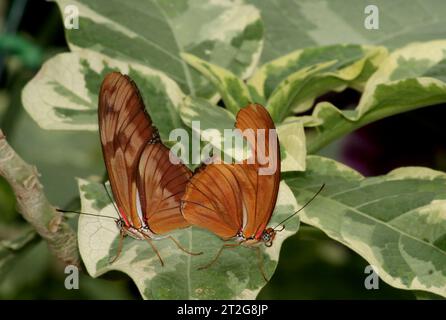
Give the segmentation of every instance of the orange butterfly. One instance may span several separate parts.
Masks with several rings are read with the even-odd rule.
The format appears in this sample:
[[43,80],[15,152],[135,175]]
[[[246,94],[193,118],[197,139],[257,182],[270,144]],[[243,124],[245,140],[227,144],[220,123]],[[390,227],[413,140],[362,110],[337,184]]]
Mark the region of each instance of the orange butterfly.
[[[120,241],[117,255],[113,261],[117,259],[122,249],[122,241],[124,236],[130,236],[136,239],[146,240],[152,247],[163,266],[163,260],[151,240],[165,238],[158,236],[179,228],[183,228],[190,225],[183,217],[180,210],[180,201],[185,191],[186,184],[192,175],[191,171],[182,163],[172,164],[169,158],[169,149],[162,144],[158,132],[146,110],[143,101],[135,84],[129,77],[116,72],[112,72],[106,76],[100,88],[98,113],[100,137],[104,159],[119,217],[117,224],[120,231]],[[182,248],[175,238],[169,235],[170,239],[184,252],[195,255],[201,253],[192,253]]]
[[[276,204],[280,180],[280,155],[279,144],[274,124],[268,112],[263,106],[256,104],[250,104],[238,112],[235,127],[240,130],[250,145],[252,152],[251,157],[239,164],[219,164],[213,163],[199,168],[189,182],[182,200],[181,210],[186,220],[190,223],[209,230],[226,240],[237,239],[236,243],[225,243],[212,261],[203,268],[210,266],[217,260],[223,249],[242,245],[251,245],[261,242],[270,247],[276,233],[275,229],[267,227]],[[262,174],[267,168],[274,168],[270,173]],[[269,161],[262,161],[260,155]],[[262,275],[266,278],[262,269]]]

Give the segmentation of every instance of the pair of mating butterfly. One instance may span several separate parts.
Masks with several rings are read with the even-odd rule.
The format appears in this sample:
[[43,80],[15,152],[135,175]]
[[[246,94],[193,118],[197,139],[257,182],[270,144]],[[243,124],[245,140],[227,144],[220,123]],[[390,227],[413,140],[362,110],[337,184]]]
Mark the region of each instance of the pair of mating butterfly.
[[[257,135],[243,135],[250,145],[255,160],[257,160],[258,148],[273,162],[274,173],[260,176],[259,171],[263,165],[257,161],[234,164],[213,164],[203,165],[193,173],[181,162],[171,161],[174,157],[162,142],[145,108],[137,87],[130,78],[117,72],[106,75],[100,90],[98,114],[100,136],[104,158],[116,207],[120,218],[116,220],[121,235],[116,259],[121,251],[123,237],[127,235],[137,239],[148,240],[163,266],[163,260],[151,240],[174,230],[194,225],[207,229],[226,240],[235,239],[237,242],[224,244],[217,255],[206,267],[215,262],[224,248],[240,245],[251,245],[262,242],[271,247],[276,232],[283,222],[273,229],[267,227],[276,203],[280,179],[280,153],[278,139],[269,155],[269,138],[270,130],[275,128],[273,121],[264,107],[253,103],[238,111],[235,127],[242,132],[264,130],[265,137],[263,145],[257,146]],[[201,254],[188,252],[171,236],[167,236],[182,250],[192,255]]]

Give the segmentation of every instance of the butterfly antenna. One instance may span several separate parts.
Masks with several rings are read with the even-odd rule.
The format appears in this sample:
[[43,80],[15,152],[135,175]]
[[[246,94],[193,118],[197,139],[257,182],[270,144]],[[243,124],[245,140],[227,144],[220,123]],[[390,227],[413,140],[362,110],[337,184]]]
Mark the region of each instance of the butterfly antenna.
[[114,201],[113,200],[113,199],[106,186],[104,182],[103,186],[107,194],[109,199],[113,205],[115,209],[117,214],[118,214],[118,218],[120,216],[119,213],[119,211]]
[[[112,219],[116,221],[120,219],[112,217],[109,216],[101,215],[100,215],[89,213],[82,212],[78,211],[65,210],[56,208],[56,211],[63,213],[75,213],[81,215],[86,215],[91,216],[108,218]],[[118,218],[119,216],[119,212],[105,184],[105,182],[103,185],[106,192],[115,209],[118,214]]]
[[112,217],[103,215],[99,215],[95,214],[82,212],[78,211],[65,210],[56,208],[57,213],[58,212],[65,213],[75,213],[81,215],[85,215],[99,217],[109,218],[115,220],[116,222],[117,218]]
[[[278,228],[281,225],[290,219],[301,211],[307,206],[318,196],[325,186],[325,183],[324,183],[317,192],[313,195],[311,199],[306,202],[303,206],[291,215],[285,219],[273,228],[274,229]],[[283,228],[279,231],[283,230],[284,226]]]

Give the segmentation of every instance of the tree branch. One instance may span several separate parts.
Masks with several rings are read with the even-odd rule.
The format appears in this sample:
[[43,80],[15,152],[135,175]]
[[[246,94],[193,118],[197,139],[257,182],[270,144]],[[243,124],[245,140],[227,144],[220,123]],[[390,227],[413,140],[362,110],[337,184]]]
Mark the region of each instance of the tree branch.
[[68,264],[79,265],[79,258],[76,233],[63,219],[62,215],[56,212],[45,196],[43,188],[38,179],[39,175],[35,167],[28,164],[16,153],[8,143],[2,131],[0,129],[0,175],[4,177],[9,183],[13,189],[17,199],[18,210],[22,215],[34,228],[41,237],[46,240],[50,249],[56,257]]

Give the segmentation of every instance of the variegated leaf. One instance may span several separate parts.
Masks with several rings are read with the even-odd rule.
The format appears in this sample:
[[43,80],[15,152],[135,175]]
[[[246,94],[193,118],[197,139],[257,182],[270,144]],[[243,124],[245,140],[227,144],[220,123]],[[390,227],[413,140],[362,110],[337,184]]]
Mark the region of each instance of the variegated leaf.
[[277,122],[281,122],[292,110],[291,106],[293,101],[310,81],[312,77],[333,65],[337,62],[334,60],[331,61],[314,65],[304,68],[290,75],[283,80],[279,84],[272,93],[267,103],[267,107],[273,119]]
[[299,202],[310,197],[325,182],[326,188],[301,215],[301,220],[324,231],[327,235],[352,249],[369,262],[382,280],[397,288],[428,291],[446,297],[446,174],[426,168],[410,167],[397,169],[386,175],[370,178],[364,178],[360,174],[345,166],[332,160],[315,156],[309,156],[306,173],[289,173],[285,178]]
[[[193,227],[176,231],[172,234],[187,250],[204,253],[199,256],[190,256],[179,250],[169,238],[153,241],[165,263],[164,268],[147,242],[127,237],[124,241],[123,249],[119,258],[112,265],[110,261],[116,256],[119,237],[119,232],[113,220],[104,217],[80,216],[78,234],[80,252],[87,270],[91,276],[97,277],[111,270],[118,270],[130,276],[145,299],[254,299],[260,290],[266,283],[261,274],[257,250],[251,248],[243,247],[224,251],[216,263],[207,269],[197,271],[197,268],[208,263],[222,246],[223,241],[210,232]],[[83,180],[79,180],[79,185],[83,211],[113,217],[118,217],[102,185]],[[262,265],[269,279],[272,276],[277,265],[281,245],[284,240],[298,231],[299,221],[297,216],[287,222],[286,229],[277,234],[272,247],[259,246],[262,256]],[[281,182],[277,204],[270,225],[274,226],[295,211],[298,207],[294,196],[286,183]]]
[[358,106],[353,110],[342,110],[327,101],[317,104],[311,116],[287,118],[286,122],[293,122],[293,120],[303,121],[305,127],[312,127],[316,129],[308,135],[307,146],[310,153],[314,153],[322,147],[337,138],[371,122],[396,114],[419,108],[446,102],[446,69],[444,68],[446,59],[446,41],[442,40],[423,43],[414,43],[391,53],[386,59],[382,61],[377,71],[372,75],[368,81]]
[[224,102],[226,108],[235,114],[243,107],[247,105],[251,102],[255,102],[250,96],[249,90],[243,81],[230,71],[213,64],[207,62],[195,56],[188,54],[182,54],[183,59],[207,78],[217,89]]
[[[411,0],[409,6],[407,0],[379,0],[369,1],[347,0],[310,0],[288,1],[248,0],[246,1],[256,6],[261,12],[265,27],[265,43],[261,61],[265,63],[297,49],[316,46],[322,46],[343,43],[357,43],[375,45],[383,45],[392,49],[400,47],[414,41],[426,41],[444,38],[443,26],[446,22],[444,13],[446,9],[446,2],[437,0]],[[371,12],[365,13],[365,8],[370,5],[375,6],[374,11],[378,10],[378,29],[370,30],[364,27],[365,19],[370,16]]]
[[208,97],[212,95],[213,88],[180,58],[180,52],[187,52],[231,70],[239,76],[244,77],[251,73],[259,58],[263,40],[263,27],[258,10],[253,6],[227,0],[218,0],[205,3],[199,0],[177,0],[171,1],[149,0],[135,0],[127,3],[117,0],[56,0],[63,14],[65,6],[75,5],[79,12],[79,29],[65,30],[70,50],[75,51],[87,48],[104,54],[112,58],[133,62],[163,71],[167,76],[176,81],[184,92]]
[[281,147],[282,160],[281,165],[281,169],[283,172],[292,171],[305,171],[306,167],[306,153],[305,134],[303,124],[300,122],[295,122],[293,123],[282,123],[277,126],[277,132],[279,139]]
[[[188,97],[180,110],[181,117],[183,121],[188,127],[192,128],[192,121],[200,122],[200,127],[196,126],[192,129],[197,135],[201,135],[202,139],[214,145],[218,149],[222,151],[222,141],[217,139],[210,140],[203,136],[203,131],[210,129],[214,129],[218,131],[220,136],[224,136],[224,129],[234,129],[235,116],[225,109],[214,105],[205,99]],[[305,170],[305,162],[306,152],[305,135],[302,122],[297,121],[287,124],[279,124],[276,126],[281,148],[281,155],[282,159],[281,168],[282,171],[300,171]],[[235,157],[238,160],[245,159],[250,153],[246,146],[242,149],[236,149],[235,153],[242,156]],[[231,155],[228,151],[223,149],[226,154]]]
[[330,91],[343,91],[347,86],[362,91],[367,80],[377,68],[379,64],[387,54],[386,48],[378,47],[373,47],[354,45],[334,45],[325,47],[309,48],[295,51],[268,63],[260,67],[249,81],[250,86],[254,88],[257,94],[268,99],[268,105],[275,115],[275,119],[280,121],[289,114],[304,112],[310,108],[318,96]]
[[119,71],[130,76],[135,81],[139,88],[148,110],[163,139],[167,139],[171,130],[181,127],[182,123],[178,113],[178,109],[183,100],[184,96],[177,84],[162,73],[141,65],[127,63],[119,60],[115,60],[101,54],[86,50],[73,53],[65,53],[57,55],[45,63],[39,72],[25,87],[22,94],[22,101],[27,111],[42,128],[49,129],[76,130],[97,130],[97,104],[100,85],[105,75],[111,71]]

